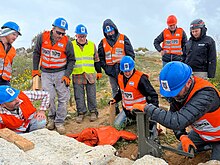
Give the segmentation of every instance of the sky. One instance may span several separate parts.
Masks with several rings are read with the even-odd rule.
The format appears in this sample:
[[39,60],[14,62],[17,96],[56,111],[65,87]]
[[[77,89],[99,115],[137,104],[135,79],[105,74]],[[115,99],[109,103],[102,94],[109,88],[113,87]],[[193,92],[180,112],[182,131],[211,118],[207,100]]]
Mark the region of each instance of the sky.
[[14,21],[20,26],[22,35],[17,38],[13,45],[16,48],[23,47],[27,48],[31,47],[31,41],[36,35],[45,30],[52,30],[52,24],[56,18],[61,17],[65,18],[67,20],[69,27],[67,34],[73,37],[75,34],[75,28],[78,24],[82,24],[86,26],[88,31],[87,39],[91,40],[98,46],[99,43],[104,36],[102,29],[103,21],[109,18],[115,23],[120,33],[125,34],[130,40],[134,48],[145,47],[150,50],[155,51],[153,44],[154,39],[167,27],[166,20],[168,16],[172,14],[176,16],[178,20],[177,26],[183,28],[189,39],[190,35],[189,28],[190,22],[198,18],[202,18],[208,29],[207,34],[211,36],[216,40],[220,40],[220,4],[219,0],[171,0],[167,1],[163,0],[107,0],[31,0],[9,0],[5,1],[1,1],[0,10],[1,11],[0,18],[0,27],[7,21]]

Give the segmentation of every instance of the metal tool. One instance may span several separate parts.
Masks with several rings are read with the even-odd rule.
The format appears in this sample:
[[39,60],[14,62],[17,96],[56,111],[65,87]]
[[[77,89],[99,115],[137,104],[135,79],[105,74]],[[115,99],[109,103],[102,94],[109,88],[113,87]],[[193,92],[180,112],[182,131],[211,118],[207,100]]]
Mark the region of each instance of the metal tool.
[[178,154],[192,158],[194,157],[194,153],[190,153],[179,150],[172,147],[168,146],[161,145],[159,140],[158,135],[156,128],[156,124],[154,124],[152,125],[154,126],[150,126],[150,123],[155,122],[155,121],[150,120],[150,118],[148,114],[144,112],[140,112],[136,111],[135,110],[137,123],[138,141],[138,157],[140,158],[144,156],[145,155],[151,155],[157,157],[161,157],[163,152],[163,150],[168,150],[174,152]]

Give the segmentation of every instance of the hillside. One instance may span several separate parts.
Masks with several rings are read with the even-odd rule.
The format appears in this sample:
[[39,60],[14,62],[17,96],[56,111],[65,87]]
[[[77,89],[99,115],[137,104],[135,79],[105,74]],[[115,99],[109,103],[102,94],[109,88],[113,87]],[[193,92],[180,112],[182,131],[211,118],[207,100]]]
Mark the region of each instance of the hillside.
[[[102,125],[108,125],[109,111],[108,102],[111,98],[111,92],[110,87],[107,76],[103,73],[102,79],[97,82],[97,99],[99,115],[99,119],[94,122],[89,122],[89,117],[88,115],[80,125],[75,122],[76,112],[73,94],[73,90],[71,85],[71,97],[70,104],[68,110],[68,116],[65,123],[65,126],[67,130],[67,133],[79,133],[84,129],[90,127],[98,127]],[[158,76],[162,66],[161,58],[159,54],[154,52],[149,52],[147,53],[140,53],[136,58],[136,68],[144,72],[149,75],[149,79],[156,90],[159,94],[159,85]],[[31,75],[32,59],[27,56],[25,57],[17,56],[14,62],[13,75],[12,86],[22,90],[30,89],[31,85]],[[207,161],[210,153],[205,153],[197,156],[193,159],[187,159],[171,152],[165,151],[163,157],[170,165],[178,163],[176,162],[181,162],[178,164],[185,164],[187,163],[192,165]],[[135,159],[137,156],[137,142],[129,142],[121,140],[120,139],[114,147],[118,150],[119,156],[124,157],[131,159]],[[160,137],[161,143],[165,143],[174,147],[176,147],[178,143],[173,134],[171,130],[167,130],[167,134]],[[168,109],[168,103],[159,95],[160,106]],[[126,130],[136,133],[136,126],[129,126]],[[37,105],[40,103],[36,103],[36,107]]]

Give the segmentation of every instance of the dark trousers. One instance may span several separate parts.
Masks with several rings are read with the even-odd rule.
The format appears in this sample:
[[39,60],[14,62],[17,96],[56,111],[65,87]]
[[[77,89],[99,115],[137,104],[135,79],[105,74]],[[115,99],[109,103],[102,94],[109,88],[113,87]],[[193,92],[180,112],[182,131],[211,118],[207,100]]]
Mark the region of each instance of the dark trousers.
[[3,79],[2,78],[0,75],[0,85],[6,85],[10,86],[10,82]]

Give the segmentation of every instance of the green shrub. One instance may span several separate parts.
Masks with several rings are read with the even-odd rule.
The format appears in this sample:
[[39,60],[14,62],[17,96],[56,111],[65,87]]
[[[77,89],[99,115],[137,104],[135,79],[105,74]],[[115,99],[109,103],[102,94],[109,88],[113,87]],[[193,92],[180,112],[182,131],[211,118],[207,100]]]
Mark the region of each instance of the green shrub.
[[32,65],[32,58],[29,58],[25,56],[16,56],[13,61],[13,69],[12,73],[11,86],[17,89],[22,90],[28,90],[30,89],[32,84],[31,83],[32,75],[31,77]]
[[140,47],[136,49],[134,49],[135,52],[142,51],[144,52],[149,51],[147,48]]

